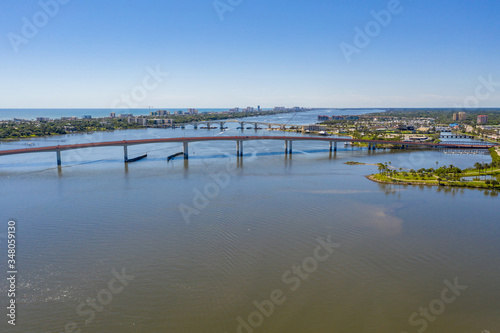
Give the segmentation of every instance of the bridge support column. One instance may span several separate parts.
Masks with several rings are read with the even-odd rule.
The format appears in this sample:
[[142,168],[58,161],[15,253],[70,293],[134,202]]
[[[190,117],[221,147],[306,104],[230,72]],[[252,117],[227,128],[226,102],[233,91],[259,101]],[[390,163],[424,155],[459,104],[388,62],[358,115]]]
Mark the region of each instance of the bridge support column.
[[337,149],[337,142],[334,142],[334,150],[336,153]]
[[257,130],[258,129],[258,125],[256,122],[254,125],[254,129]]
[[224,130],[224,125],[225,123],[224,122],[220,122],[220,130]]
[[198,129],[198,124],[196,123],[194,123],[194,129]]
[[240,122],[241,131],[242,130],[244,129],[244,122]]
[[124,146],[124,162],[126,163],[128,160],[128,146],[124,145],[123,148]]
[[207,124],[207,129],[210,130],[211,128],[211,124],[209,121]]
[[56,152],[57,158],[57,165],[60,166],[61,166],[62,162],[61,161],[61,152],[59,151]]
[[288,154],[288,140],[285,140],[285,155]]
[[239,157],[243,156],[243,141],[237,140],[236,142],[237,146],[237,150],[236,154],[238,158]]
[[237,157],[239,157],[243,156],[243,141],[238,140],[236,141],[237,147],[237,154],[236,152]]
[[186,160],[189,158],[188,143],[189,142],[183,142],[183,146],[184,158]]
[[332,152],[333,150],[333,143],[331,140],[329,143],[329,151]]

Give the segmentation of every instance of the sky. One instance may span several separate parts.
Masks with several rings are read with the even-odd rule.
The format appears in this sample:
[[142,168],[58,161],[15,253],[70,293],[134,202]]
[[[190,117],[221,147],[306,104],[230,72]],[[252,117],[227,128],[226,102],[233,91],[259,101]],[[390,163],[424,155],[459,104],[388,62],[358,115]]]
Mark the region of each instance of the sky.
[[119,0],[66,0],[14,1],[0,0],[0,108],[207,108],[296,106],[341,108],[436,107],[500,107],[500,23],[500,2],[496,0],[238,0]]

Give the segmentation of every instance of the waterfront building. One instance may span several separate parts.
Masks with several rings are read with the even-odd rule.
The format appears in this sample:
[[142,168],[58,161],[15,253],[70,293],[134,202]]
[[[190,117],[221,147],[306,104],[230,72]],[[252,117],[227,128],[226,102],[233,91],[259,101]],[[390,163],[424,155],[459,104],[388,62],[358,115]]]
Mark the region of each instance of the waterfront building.
[[116,113],[112,112],[110,114],[110,118],[116,118]]
[[318,118],[319,121],[326,121],[330,120],[330,117],[325,115],[319,115]]
[[303,132],[306,131],[325,131],[327,129],[327,125],[320,125],[314,124],[312,125],[306,125],[301,127]]
[[127,119],[129,124],[132,123],[136,123],[140,125],[145,126],[147,125],[148,119],[143,117],[130,117]]
[[92,119],[92,116],[90,115],[85,115],[81,118],[84,119]]

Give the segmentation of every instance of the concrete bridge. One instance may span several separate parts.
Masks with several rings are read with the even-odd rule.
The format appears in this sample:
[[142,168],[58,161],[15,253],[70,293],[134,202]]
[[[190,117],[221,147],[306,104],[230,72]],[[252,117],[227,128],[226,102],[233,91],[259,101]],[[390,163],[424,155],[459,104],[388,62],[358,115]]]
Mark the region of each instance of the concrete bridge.
[[189,143],[197,142],[226,141],[232,141],[236,142],[236,154],[239,158],[243,156],[243,143],[246,141],[269,140],[282,141],[285,143],[285,154],[293,154],[293,141],[319,141],[328,143],[330,152],[337,151],[337,143],[354,142],[368,144],[368,150],[375,150],[377,145],[394,145],[399,146],[404,149],[409,147],[413,147],[441,149],[488,149],[496,145],[488,144],[481,145],[473,144],[441,143],[415,142],[353,139],[348,137],[342,138],[317,137],[303,136],[216,136],[212,137],[193,137],[167,138],[103,142],[52,146],[7,150],[0,150],[0,156],[5,156],[18,154],[37,153],[56,152],[57,164],[61,165],[61,151],[89,148],[108,147],[123,147],[124,153],[124,160],[126,163],[130,161],[128,157],[128,146],[164,143],[183,143],[184,158],[189,159]]
[[232,119],[228,120],[224,120],[220,121],[216,120],[206,121],[199,121],[195,122],[174,124],[173,127],[177,127],[184,128],[187,126],[193,126],[194,129],[198,129],[200,126],[205,125],[207,129],[211,129],[213,124],[221,130],[223,130],[226,123],[236,123],[240,124],[241,129],[245,129],[245,125],[251,125],[256,131],[261,126],[266,127],[270,129],[275,127],[283,130],[289,128],[300,125],[296,125],[277,123],[272,123],[255,121],[247,120],[248,121],[241,120]]

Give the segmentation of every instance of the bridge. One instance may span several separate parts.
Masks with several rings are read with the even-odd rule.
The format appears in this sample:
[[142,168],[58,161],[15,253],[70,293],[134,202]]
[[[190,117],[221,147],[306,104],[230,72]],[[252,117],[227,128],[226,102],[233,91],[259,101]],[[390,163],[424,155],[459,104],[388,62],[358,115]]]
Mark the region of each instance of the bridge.
[[236,154],[239,158],[243,156],[243,143],[246,141],[267,140],[284,141],[285,145],[285,154],[292,154],[292,146],[294,141],[319,141],[328,143],[330,152],[337,151],[337,143],[352,142],[368,144],[368,150],[375,150],[377,145],[392,145],[399,146],[403,149],[410,147],[417,147],[431,149],[488,149],[496,145],[490,144],[479,145],[475,144],[449,143],[413,142],[397,141],[371,140],[355,139],[346,137],[340,138],[301,136],[216,136],[212,137],[193,137],[165,138],[103,142],[64,145],[7,150],[0,150],[0,156],[5,156],[19,154],[56,152],[57,164],[61,166],[61,152],[70,150],[90,148],[107,147],[123,147],[125,164],[135,159],[128,160],[128,146],[163,143],[182,143],[184,158],[189,159],[189,143],[200,142],[225,141],[236,141]]
[[299,125],[286,124],[278,123],[272,123],[255,121],[247,120],[248,121],[241,120],[231,119],[229,120],[223,120],[219,121],[215,120],[207,121],[198,121],[187,123],[177,123],[172,125],[173,128],[179,127],[184,128],[187,126],[192,126],[196,129],[198,129],[200,125],[206,125],[206,129],[212,129],[212,125],[214,124],[222,130],[226,127],[223,126],[227,123],[239,123],[241,129],[245,129],[245,124],[251,124],[255,130],[259,129],[259,126],[263,126],[270,129],[276,127],[283,130],[287,128],[298,127]]

